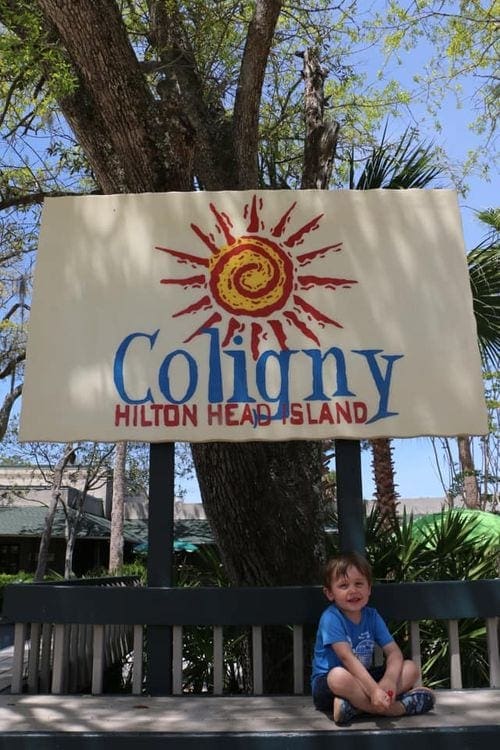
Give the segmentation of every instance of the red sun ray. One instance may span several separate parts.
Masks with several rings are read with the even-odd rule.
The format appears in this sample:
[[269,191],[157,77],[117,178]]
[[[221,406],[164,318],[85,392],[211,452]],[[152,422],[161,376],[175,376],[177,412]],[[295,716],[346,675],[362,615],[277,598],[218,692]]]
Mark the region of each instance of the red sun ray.
[[303,236],[311,231],[313,231],[318,228],[320,220],[325,214],[320,214],[302,227],[298,231],[293,234],[284,242],[285,246],[286,246],[291,248],[297,244],[301,244],[303,240]]
[[299,331],[316,343],[319,348],[320,346],[320,341],[316,336],[303,321],[301,321],[293,311],[287,311],[282,314],[299,330]]
[[297,280],[302,289],[309,289],[315,286],[324,286],[331,289],[334,289],[339,286],[346,286],[348,289],[353,284],[359,283],[355,280],[329,277],[321,277],[310,275],[305,276],[298,276]]
[[269,320],[267,321],[273,332],[282,350],[289,350],[286,342],[287,338],[281,322],[277,320]]
[[235,242],[235,238],[231,232],[232,223],[228,215],[224,213],[220,213],[212,202],[209,206],[212,212],[215,216],[217,220],[219,226],[223,233],[226,240],[227,244],[231,245]]
[[196,312],[202,309],[210,309],[212,306],[212,302],[209,296],[205,294],[205,296],[196,302],[172,315],[172,317],[179,317],[182,315]]
[[296,205],[296,200],[287,210],[283,216],[279,220],[277,224],[271,231],[272,236],[276,237],[280,237],[283,233],[286,225],[290,218],[291,214],[294,209]]
[[[257,209],[257,196],[253,195],[250,211],[249,223],[247,227],[247,232],[256,233],[259,231],[260,225],[259,218],[258,209],[262,208],[263,203],[262,199],[259,199],[259,206]],[[244,218],[247,218],[248,212],[248,204],[246,204],[244,210]]]
[[189,336],[189,337],[185,339],[183,343],[187,343],[189,342],[198,335],[206,328],[210,328],[213,324],[218,323],[222,320],[222,316],[217,312],[216,312],[211,316]]
[[227,327],[226,333],[222,345],[223,347],[227,346],[230,342],[233,336],[237,332],[241,332],[245,329],[245,324],[238,321],[232,316]]
[[297,256],[296,260],[300,266],[304,266],[309,264],[314,258],[319,257],[323,257],[328,251],[332,250],[335,252],[339,252],[342,248],[342,241],[334,245],[326,246],[322,248],[306,253]]
[[259,356],[259,349],[261,338],[262,331],[262,327],[260,324],[253,322],[251,325],[251,346],[252,358],[256,361]]
[[332,324],[339,328],[344,328],[341,324],[334,320],[328,317],[316,308],[308,303],[297,295],[294,295],[293,297],[295,304],[301,308],[305,313],[310,315],[316,320],[321,323],[325,323]]
[[185,288],[190,287],[197,287],[206,286],[206,277],[203,275],[199,275],[181,279],[161,279],[159,283],[166,284],[175,284],[184,286]]
[[[190,224],[191,231],[202,241],[212,257],[201,257],[195,253],[159,246],[154,248],[170,255],[180,264],[191,265],[191,275],[180,279],[162,278],[159,283],[206,290],[200,298],[172,315],[173,319],[188,315],[196,315],[203,310],[209,318],[184,340],[186,344],[209,328],[217,325],[221,329],[222,347],[228,346],[237,334],[248,331],[252,359],[258,361],[259,353],[271,330],[281,350],[289,350],[287,343],[291,326],[320,348],[320,342],[316,330],[328,324],[342,329],[343,325],[303,298],[299,291],[309,290],[314,287],[335,290],[341,287],[348,289],[359,282],[353,279],[300,274],[300,269],[319,259],[342,250],[342,242],[335,243],[312,250],[295,254],[284,249],[304,245],[308,240],[307,235],[319,229],[324,213],[315,216],[294,231],[289,228],[298,202],[294,200],[267,232],[279,242],[279,250],[291,268],[285,298],[280,298],[279,303],[271,300],[265,310],[254,314],[253,308],[245,306],[244,302],[258,296],[260,291],[244,290],[243,301],[237,313],[215,291],[215,272],[233,257],[234,252],[246,250],[250,237],[234,235],[236,231],[230,213],[218,208],[215,203],[208,203],[212,216],[212,230],[207,232],[194,222]],[[247,233],[253,236],[266,229],[267,222],[261,217],[264,201],[255,192],[244,206],[242,218],[247,225]],[[224,281],[230,292],[235,276],[243,272],[239,267],[229,274]],[[244,269],[249,272],[255,270],[254,256],[250,256]],[[274,248],[276,243],[258,237],[262,245]],[[261,323],[254,321],[260,315]],[[254,322],[247,320],[252,315]]]
[[203,258],[186,253],[182,251],[178,251],[168,248],[160,246],[156,246],[154,248],[170,254],[175,257],[179,259],[181,263],[187,263],[187,262],[206,267],[210,266],[209,265],[209,261],[207,258]]
[[192,223],[189,225],[194,232],[204,243],[213,254],[218,254],[219,249],[211,237],[203,232],[196,224]]

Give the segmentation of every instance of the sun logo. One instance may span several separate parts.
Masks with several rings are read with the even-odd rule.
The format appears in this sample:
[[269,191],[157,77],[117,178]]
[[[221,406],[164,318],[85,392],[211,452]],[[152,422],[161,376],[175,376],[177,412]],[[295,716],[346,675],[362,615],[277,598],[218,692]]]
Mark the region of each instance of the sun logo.
[[208,258],[160,246],[154,247],[177,259],[179,263],[202,269],[201,273],[181,279],[163,278],[160,283],[181,285],[186,289],[202,289],[206,291],[198,300],[174,314],[174,318],[207,310],[215,310],[185,341],[189,341],[202,331],[222,322],[224,312],[229,317],[222,346],[226,346],[234,335],[250,328],[252,357],[258,359],[261,339],[268,339],[261,323],[265,323],[272,331],[281,349],[287,349],[287,333],[284,326],[292,326],[320,347],[320,342],[310,325],[313,320],[321,327],[331,325],[342,328],[340,323],[319,310],[304,298],[302,293],[316,287],[324,287],[329,289],[350,288],[357,280],[302,274],[300,270],[317,258],[323,258],[331,252],[339,252],[342,248],[342,242],[315,249],[309,252],[293,255],[291,251],[303,242],[306,235],[317,229],[324,214],[317,215],[293,233],[286,231],[297,203],[294,201],[267,233],[262,216],[263,200],[254,195],[251,204],[245,204],[242,218],[247,221],[246,234],[236,237],[232,219],[210,202],[209,207],[216,220],[216,230],[223,240],[219,245],[213,232],[206,233],[195,223],[190,227],[210,251]]

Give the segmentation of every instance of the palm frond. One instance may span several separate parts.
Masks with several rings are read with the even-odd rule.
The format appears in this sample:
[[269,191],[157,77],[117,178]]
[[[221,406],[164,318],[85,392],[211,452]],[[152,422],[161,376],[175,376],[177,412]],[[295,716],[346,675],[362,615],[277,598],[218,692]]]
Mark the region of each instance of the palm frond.
[[500,208],[491,208],[477,213],[478,217],[489,229],[485,238],[479,245],[468,253],[467,258],[473,301],[473,308],[476,320],[479,344],[483,361],[486,367],[491,363],[495,368],[500,358]]
[[380,188],[395,189],[423,188],[427,186],[441,174],[441,168],[436,165],[436,155],[433,145],[417,142],[413,131],[407,129],[395,145],[386,140],[386,128],[380,143],[374,147],[357,180],[354,174],[354,160],[352,154],[350,162],[350,189],[364,190]]
[[500,208],[496,207],[497,208],[490,208],[479,211],[476,212],[477,217],[485,226],[490,228],[493,237],[496,235],[497,242],[500,234]]

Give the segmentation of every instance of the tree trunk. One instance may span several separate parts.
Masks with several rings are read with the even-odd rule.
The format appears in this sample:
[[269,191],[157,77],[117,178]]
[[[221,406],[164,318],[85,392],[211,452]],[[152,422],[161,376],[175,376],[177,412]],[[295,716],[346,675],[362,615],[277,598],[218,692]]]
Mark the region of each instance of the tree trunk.
[[458,436],[457,439],[459,460],[463,479],[463,494],[464,504],[469,508],[480,508],[480,496],[478,483],[471,451],[471,438],[467,436]]
[[321,443],[295,441],[291,442],[267,443],[263,442],[194,444],[192,450],[204,506],[218,544],[228,576],[234,585],[280,585],[305,584],[318,581],[319,567],[322,560],[323,513],[321,495]]
[[370,441],[372,452],[372,467],[375,486],[375,497],[377,509],[389,525],[393,522],[396,517],[398,495],[394,481],[394,468],[392,452],[393,450],[390,439],[380,438]]
[[[207,518],[212,526],[226,572],[232,584],[239,586],[278,586],[316,584],[320,579],[320,565],[324,558],[324,514],[321,489],[322,468],[321,464],[322,446],[320,442],[295,442],[270,442],[193,444],[192,450]],[[266,669],[264,676],[265,691],[281,693],[291,689],[290,645],[281,628],[265,628],[263,641]]]
[[44,529],[40,541],[37,564],[34,581],[39,582],[43,581],[46,570],[53,523],[59,500],[61,496],[61,488],[64,469],[74,458],[74,451],[72,443],[67,443],[65,447],[62,455],[55,467],[51,491],[51,498],[44,522]]
[[73,577],[73,558],[79,524],[83,511],[85,496],[83,496],[79,501],[75,516],[71,518],[69,512],[66,521],[66,540],[65,561],[64,578],[68,580]]
[[[325,513],[322,492],[322,445],[319,441],[276,443],[216,443],[193,446],[193,454],[204,505],[219,545],[229,578],[236,585],[282,585],[316,583],[319,579],[320,566],[324,557],[324,535]],[[324,73],[314,52],[309,50],[303,54],[306,97],[306,128],[303,188],[326,187],[331,176],[335,143],[338,126],[331,128],[324,120]],[[246,179],[239,178],[243,187],[257,187],[252,158],[241,157],[241,163],[246,164]],[[336,136],[324,138],[327,132]]]
[[113,476],[112,499],[111,522],[110,550],[109,555],[109,573],[113,573],[123,566],[123,553],[124,541],[123,537],[124,517],[125,483],[125,470],[127,450],[127,443],[123,441],[116,443]]
[[[189,37],[178,16],[177,4],[149,0],[153,52],[168,72],[156,85],[157,99],[127,37],[116,2],[105,0],[97,4],[91,0],[38,0],[38,4],[75,73],[75,87],[60,98],[61,107],[87,156],[103,192],[140,192],[193,189],[193,172],[203,189],[258,189],[258,125],[264,75],[276,25],[282,5],[281,0],[256,0],[248,27],[232,113],[224,100],[213,106],[206,81],[200,75]],[[258,585],[317,582],[322,555],[323,521],[321,502],[321,451],[319,443],[196,444],[193,451],[204,503],[232,582]]]

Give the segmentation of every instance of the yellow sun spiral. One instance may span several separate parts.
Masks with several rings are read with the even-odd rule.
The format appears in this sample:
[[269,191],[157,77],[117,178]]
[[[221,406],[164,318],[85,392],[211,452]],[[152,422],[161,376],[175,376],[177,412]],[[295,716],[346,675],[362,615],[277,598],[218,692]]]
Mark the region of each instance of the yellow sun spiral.
[[222,307],[233,314],[244,314],[252,316],[266,316],[282,308],[290,296],[293,285],[293,265],[291,259],[276,243],[264,238],[242,236],[230,245],[220,248],[218,253],[211,258],[209,263],[210,285],[213,296]]

